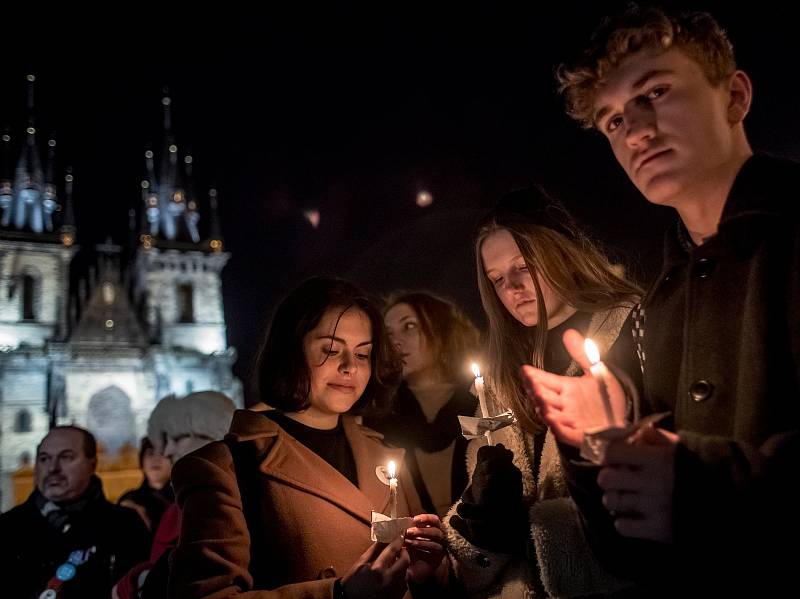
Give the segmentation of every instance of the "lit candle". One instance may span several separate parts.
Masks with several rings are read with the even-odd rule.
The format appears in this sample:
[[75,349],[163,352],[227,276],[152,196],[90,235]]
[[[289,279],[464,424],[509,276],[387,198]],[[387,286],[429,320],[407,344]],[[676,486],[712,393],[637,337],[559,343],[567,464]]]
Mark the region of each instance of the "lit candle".
[[389,478],[390,498],[390,519],[396,519],[397,515],[397,485],[398,483],[396,474],[396,465],[394,461],[390,461],[387,466],[387,470]]
[[606,383],[607,368],[600,359],[599,351],[596,345],[590,338],[586,338],[584,342],[584,347],[586,355],[591,364],[590,369],[592,376],[597,380],[600,393],[609,426],[610,427],[616,426],[615,420]]
[[[490,418],[486,402],[484,383],[484,379],[480,374],[479,366],[474,362],[471,367],[473,373],[475,377],[475,389],[478,397],[482,418]],[[485,434],[489,445],[493,445],[493,441],[491,431],[487,431]]]

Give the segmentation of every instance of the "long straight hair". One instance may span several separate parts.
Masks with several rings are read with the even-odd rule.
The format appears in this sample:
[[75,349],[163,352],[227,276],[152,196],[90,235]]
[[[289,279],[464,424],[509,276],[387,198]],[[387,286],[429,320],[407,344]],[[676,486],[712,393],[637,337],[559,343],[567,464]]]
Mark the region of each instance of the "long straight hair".
[[[477,230],[475,246],[478,287],[483,307],[488,317],[488,373],[498,400],[513,411],[523,429],[530,433],[542,432],[546,427],[532,409],[520,382],[519,367],[528,362],[541,369],[548,337],[548,319],[539,277],[567,304],[579,311],[594,313],[636,303],[641,293],[640,287],[625,279],[620,267],[612,265],[602,250],[578,230],[569,220],[559,223],[560,231],[538,224],[524,215],[496,209],[483,218]],[[509,231],[518,246],[532,279],[536,293],[538,318],[536,327],[527,327],[515,319],[503,305],[485,271],[481,253],[482,246],[487,237],[501,230]]]

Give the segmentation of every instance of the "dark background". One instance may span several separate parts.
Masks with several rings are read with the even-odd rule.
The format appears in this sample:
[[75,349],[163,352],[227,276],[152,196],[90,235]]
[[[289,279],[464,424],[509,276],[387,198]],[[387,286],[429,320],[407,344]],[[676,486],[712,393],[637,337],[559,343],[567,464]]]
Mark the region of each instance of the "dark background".
[[[305,277],[322,272],[349,276],[379,294],[400,288],[428,288],[459,301],[480,325],[484,325],[476,289],[471,234],[475,219],[505,191],[537,180],[549,188],[645,283],[659,266],[662,231],[675,217],[671,210],[648,205],[630,184],[599,134],[582,131],[563,114],[552,77],[556,65],[577,52],[603,14],[620,11],[625,2],[564,1],[556,3],[413,4],[404,2],[257,9],[229,3],[180,7],[108,5],[83,14],[34,5],[30,14],[5,20],[0,121],[19,141],[25,126],[25,73],[35,73],[37,126],[42,146],[49,131],[56,131],[60,166],[74,166],[78,244],[87,249],[109,237],[119,244],[129,243],[127,210],[139,207],[145,147],[161,148],[161,91],[168,84],[173,101],[173,124],[181,154],[191,149],[198,191],[218,186],[223,234],[232,257],[222,276],[229,342],[240,350],[236,373],[246,380],[255,348],[274,302]],[[754,78],[755,100],[747,127],[754,148],[800,158],[797,76],[799,55],[795,16],[779,3],[666,2],[665,6],[712,10],[731,35],[740,65]],[[416,193],[423,189],[433,194],[434,204],[424,209],[415,204]],[[302,216],[308,208],[321,211],[316,230]]]

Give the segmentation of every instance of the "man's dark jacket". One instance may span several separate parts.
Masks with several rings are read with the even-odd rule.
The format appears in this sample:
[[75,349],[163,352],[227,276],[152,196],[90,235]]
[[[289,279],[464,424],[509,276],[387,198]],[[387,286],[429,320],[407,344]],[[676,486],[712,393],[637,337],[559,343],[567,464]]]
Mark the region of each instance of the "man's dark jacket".
[[64,584],[59,593],[59,599],[89,599],[110,597],[111,586],[135,564],[145,560],[149,551],[149,537],[145,525],[135,511],[114,505],[107,501],[101,492],[99,497],[89,502],[61,528],[53,527],[40,512],[32,495],[22,504],[0,515],[0,595],[16,599],[38,598],[60,565],[66,562],[71,552],[96,547],[96,552],[84,564],[77,567],[75,577]]
[[569,468],[572,490],[584,516],[599,556],[628,576],[649,581],[660,587],[671,583],[686,595],[705,589],[766,592],[795,577],[800,509],[800,278],[800,164],[756,154],[745,163],[737,177],[723,211],[717,234],[701,246],[693,246],[681,223],[666,236],[664,268],[647,293],[643,306],[641,346],[644,355],[642,413],[671,412],[663,426],[681,437],[676,454],[673,521],[674,543],[668,547],[623,541],[614,533],[588,469]]

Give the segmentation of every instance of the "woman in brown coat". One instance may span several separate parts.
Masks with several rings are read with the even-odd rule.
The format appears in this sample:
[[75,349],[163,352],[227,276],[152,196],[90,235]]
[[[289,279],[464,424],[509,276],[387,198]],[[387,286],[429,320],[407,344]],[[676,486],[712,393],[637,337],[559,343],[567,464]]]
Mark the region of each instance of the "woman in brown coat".
[[265,403],[276,408],[265,412],[237,411],[226,441],[213,443],[177,462],[172,475],[182,519],[180,542],[173,555],[170,583],[171,597],[334,598],[402,597],[407,591],[430,587],[442,565],[444,535],[437,515],[416,515],[413,527],[387,545],[370,542],[371,510],[389,513],[390,493],[385,471],[390,459],[399,465],[398,516],[419,514],[419,500],[403,466],[403,450],[386,448],[378,434],[360,426],[353,415],[386,401],[398,374],[378,309],[351,283],[331,278],[316,278],[305,282],[280,303],[258,360],[259,387]]

